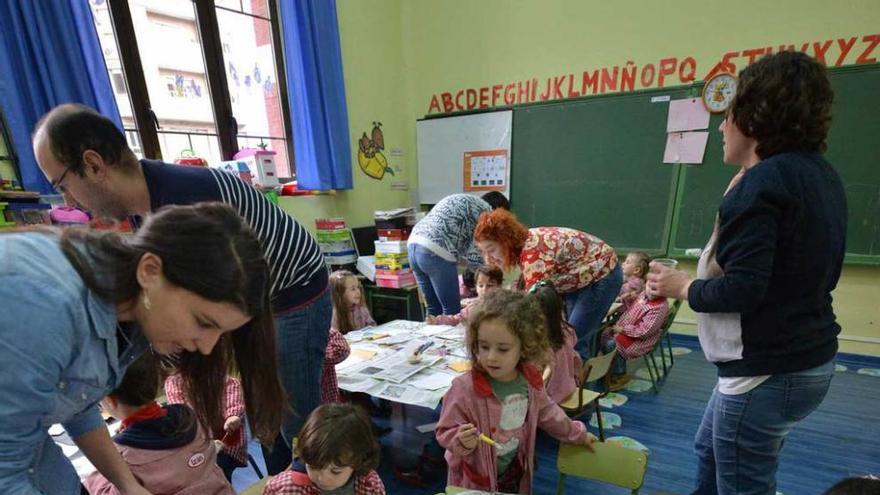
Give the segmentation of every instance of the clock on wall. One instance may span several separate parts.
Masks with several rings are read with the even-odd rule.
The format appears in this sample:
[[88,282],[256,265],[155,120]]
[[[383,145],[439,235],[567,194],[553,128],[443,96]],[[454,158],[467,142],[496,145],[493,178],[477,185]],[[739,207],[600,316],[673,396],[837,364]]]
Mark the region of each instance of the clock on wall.
[[729,107],[734,97],[736,89],[736,78],[733,74],[727,73],[719,73],[707,81],[703,87],[702,100],[707,110],[712,113],[718,113],[726,111]]

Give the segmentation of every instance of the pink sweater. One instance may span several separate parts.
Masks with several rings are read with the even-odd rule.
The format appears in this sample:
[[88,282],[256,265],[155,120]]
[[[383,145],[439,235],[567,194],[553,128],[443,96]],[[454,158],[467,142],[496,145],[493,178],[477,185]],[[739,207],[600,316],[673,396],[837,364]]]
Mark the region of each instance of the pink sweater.
[[582,368],[582,360],[580,356],[575,350],[577,339],[574,329],[567,323],[563,322],[564,345],[558,350],[551,352],[550,365],[552,369],[551,375],[546,387],[547,393],[556,404],[561,403],[577,389],[577,380]]
[[[497,466],[495,449],[481,441],[475,448],[468,450],[454,438],[460,425],[468,423],[474,424],[480,432],[502,442],[510,440],[496,435],[501,416],[501,403],[493,392],[488,378],[481,371],[473,370],[454,379],[444,398],[443,407],[436,430],[437,441],[446,449],[445,457],[449,465],[447,485],[490,491],[497,490]],[[520,364],[520,371],[528,383],[528,408],[525,427],[520,430],[521,435],[517,456],[523,471],[519,493],[529,495],[532,491],[536,429],[540,428],[561,442],[572,443],[583,443],[586,438],[586,429],[583,423],[569,419],[558,405],[552,401],[544,390],[541,374],[532,364]]]
[[[231,495],[235,493],[216,462],[216,452],[213,440],[207,437],[203,429],[199,425],[194,441],[186,445],[165,450],[149,450],[116,443],[116,447],[138,481],[151,493],[175,495]],[[83,483],[91,495],[116,495],[120,493],[114,485],[97,471],[85,479]]]

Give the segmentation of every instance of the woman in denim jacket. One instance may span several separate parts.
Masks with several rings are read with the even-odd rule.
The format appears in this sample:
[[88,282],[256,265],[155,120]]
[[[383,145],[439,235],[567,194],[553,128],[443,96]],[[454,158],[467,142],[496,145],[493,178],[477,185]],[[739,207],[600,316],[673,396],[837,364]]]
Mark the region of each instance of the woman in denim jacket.
[[219,413],[226,370],[235,365],[241,373],[252,429],[263,441],[272,439],[280,424],[283,400],[275,366],[274,336],[268,297],[268,269],[258,240],[229,206],[206,204],[165,209],[152,216],[136,234],[129,236],[84,230],[14,232],[0,235],[0,386],[0,493],[33,494],[80,494],[82,489],[76,472],[46,431],[52,424],[61,423],[91,463],[124,494],[146,494],[115,449],[97,407],[98,401],[121,382],[126,367],[148,348],[159,355],[174,355],[186,380],[199,379],[199,393],[193,405],[200,420],[211,425]]

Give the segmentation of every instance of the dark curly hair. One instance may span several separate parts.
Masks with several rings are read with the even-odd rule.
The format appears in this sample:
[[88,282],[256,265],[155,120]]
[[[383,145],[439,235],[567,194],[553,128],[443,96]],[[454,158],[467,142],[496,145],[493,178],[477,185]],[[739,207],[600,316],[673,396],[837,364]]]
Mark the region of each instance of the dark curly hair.
[[480,216],[474,234],[474,240],[478,242],[487,241],[493,241],[498,243],[504,251],[506,265],[500,268],[509,268],[517,264],[521,253],[529,234],[528,228],[520,223],[514,214],[502,207],[489,212],[483,212]]
[[825,140],[831,124],[831,108],[834,95],[825,69],[819,62],[800,52],[783,51],[776,54],[766,56],[745,68],[739,75],[736,92],[729,116],[743,134],[757,141],[756,153],[762,159],[784,152],[824,152],[827,147]]
[[498,320],[503,323],[512,334],[521,342],[521,353],[520,360],[543,365],[550,345],[546,335],[546,326],[543,312],[536,299],[525,294],[504,289],[497,289],[490,292],[477,304],[467,321],[466,343],[475,369],[482,370],[477,358],[478,350],[479,329],[482,323],[489,320]]

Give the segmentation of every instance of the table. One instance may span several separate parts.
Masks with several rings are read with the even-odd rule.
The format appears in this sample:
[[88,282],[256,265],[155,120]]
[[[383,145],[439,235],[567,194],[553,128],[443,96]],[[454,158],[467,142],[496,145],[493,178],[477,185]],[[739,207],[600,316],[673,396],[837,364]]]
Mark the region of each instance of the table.
[[[470,363],[464,343],[464,326],[430,325],[420,321],[396,320],[382,325],[348,333],[346,337],[352,349],[350,357],[336,366],[339,388],[351,392],[362,392],[377,397],[400,403],[435,409],[455,378],[470,369]],[[421,362],[413,364],[405,359],[420,345],[429,342],[431,346],[421,354]]]
[[403,311],[396,311],[392,312],[393,316],[388,319],[404,318],[409,321],[422,320],[424,317],[419,299],[418,290],[418,286],[412,286],[401,288],[395,288],[381,287],[371,284],[364,284],[364,290],[367,306],[373,316],[379,321],[387,321],[382,318],[384,313],[388,313],[387,308],[378,308],[377,303],[381,304],[382,301],[392,301],[399,306],[403,305]]

